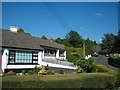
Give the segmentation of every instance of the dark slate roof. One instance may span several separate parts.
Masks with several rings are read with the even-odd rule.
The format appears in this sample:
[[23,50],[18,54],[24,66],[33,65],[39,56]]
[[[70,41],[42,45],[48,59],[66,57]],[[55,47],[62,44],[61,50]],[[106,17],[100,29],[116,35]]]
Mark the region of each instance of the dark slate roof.
[[58,44],[57,43],[46,40],[40,38],[34,37],[30,35],[27,33],[21,33],[13,32],[9,30],[5,30],[1,29],[3,30],[0,29],[1,32],[2,30],[2,46],[5,47],[11,47],[20,48],[35,49],[43,49],[43,47],[49,47],[53,48],[64,49],[64,45]]

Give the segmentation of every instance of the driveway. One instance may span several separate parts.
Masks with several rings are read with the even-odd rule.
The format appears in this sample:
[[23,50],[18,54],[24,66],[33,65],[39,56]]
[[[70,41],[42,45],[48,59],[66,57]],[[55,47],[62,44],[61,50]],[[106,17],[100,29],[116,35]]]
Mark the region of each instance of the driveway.
[[119,68],[114,67],[108,64],[108,57],[105,57],[104,55],[100,55],[97,57],[93,57],[95,61],[96,64],[103,64],[109,68],[114,70],[118,70]]

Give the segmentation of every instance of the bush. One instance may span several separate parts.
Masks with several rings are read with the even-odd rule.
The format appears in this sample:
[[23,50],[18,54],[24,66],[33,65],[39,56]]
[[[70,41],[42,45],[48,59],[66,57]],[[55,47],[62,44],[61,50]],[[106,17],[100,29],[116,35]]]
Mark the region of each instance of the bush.
[[82,68],[79,66],[78,65],[77,73],[81,73],[82,72]]
[[40,69],[39,67],[35,66],[33,70],[34,75],[35,74],[39,74],[38,73]]
[[85,70],[87,73],[92,72],[93,67],[94,69],[94,65],[95,65],[93,60],[91,59],[87,59],[89,60],[80,60],[79,62],[79,66],[83,69],[81,70]]
[[31,75],[34,74],[33,70],[27,70],[27,73]]
[[21,74],[22,73],[24,76],[27,72],[27,70],[22,70]]
[[109,64],[114,66],[120,68],[120,58],[118,54],[110,54],[110,56],[108,60],[108,62]]
[[55,72],[51,70],[47,70],[47,75],[54,75],[55,73]]
[[15,90],[18,88],[33,88],[31,89],[38,88],[49,88],[47,89],[52,88],[50,89],[55,88],[76,88],[81,90],[85,89],[86,90],[87,88],[92,90],[100,88],[104,90],[107,90],[109,88],[114,88],[116,81],[117,78],[114,75],[105,73],[83,73],[79,74],[67,74],[59,75],[61,74],[48,76],[47,75],[45,76],[41,76],[41,77],[37,75],[30,75],[14,76],[8,76],[8,75],[3,77],[2,80],[2,86],[3,84],[2,88],[4,89],[4,88],[6,89],[11,88]]
[[59,70],[59,74],[64,74],[64,71],[63,70]]
[[95,67],[98,73],[99,72],[109,72],[111,70],[105,66],[106,65],[100,64],[96,64]]
[[40,69],[38,73],[38,75],[46,75],[47,74],[46,70],[44,66],[40,66],[39,69]]

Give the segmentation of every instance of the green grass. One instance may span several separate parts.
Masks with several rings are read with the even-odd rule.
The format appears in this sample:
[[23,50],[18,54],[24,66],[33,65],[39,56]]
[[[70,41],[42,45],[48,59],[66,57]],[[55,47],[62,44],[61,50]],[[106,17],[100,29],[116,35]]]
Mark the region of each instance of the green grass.
[[24,75],[20,76],[14,75],[7,75],[3,76],[3,83],[2,87],[5,88],[111,88],[115,86],[116,78],[113,74],[101,73],[83,73],[79,74],[66,74],[44,75]]

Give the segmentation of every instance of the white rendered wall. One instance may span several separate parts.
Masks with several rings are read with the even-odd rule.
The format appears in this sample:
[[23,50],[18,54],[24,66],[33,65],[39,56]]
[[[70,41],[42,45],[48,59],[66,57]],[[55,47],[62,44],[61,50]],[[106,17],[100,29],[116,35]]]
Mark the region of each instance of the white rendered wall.
[[42,51],[38,53],[38,64],[41,64],[42,59],[43,55]]
[[64,51],[64,58],[66,61],[66,51]]
[[77,69],[77,67],[67,66],[56,64],[45,62],[43,62],[42,60],[41,65],[46,66],[54,67],[58,68],[62,68],[71,69]]
[[4,49],[2,57],[2,69],[4,73],[4,69],[8,68],[7,67],[8,62],[9,50],[8,49]]
[[31,67],[31,69],[35,67],[36,66],[41,66],[39,65],[7,65],[7,69],[30,69]]
[[56,50],[56,58],[59,58],[59,50],[60,49]]
[[52,59],[55,59],[57,57],[51,56],[44,56],[44,58],[50,59],[48,58]]

